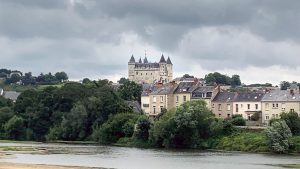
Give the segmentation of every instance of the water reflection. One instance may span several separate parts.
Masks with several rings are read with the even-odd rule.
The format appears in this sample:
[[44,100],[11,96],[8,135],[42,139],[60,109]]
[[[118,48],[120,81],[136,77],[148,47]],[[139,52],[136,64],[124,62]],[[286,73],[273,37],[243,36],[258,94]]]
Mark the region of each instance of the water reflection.
[[24,146],[44,149],[48,149],[48,154],[16,154],[16,159],[1,159],[1,161],[22,163],[39,164],[66,165],[77,166],[100,167],[122,169],[200,169],[219,169],[223,168],[238,169],[242,168],[245,169],[273,169],[277,167],[269,166],[271,164],[293,164],[300,163],[300,159],[295,156],[262,154],[234,153],[205,151],[189,150],[171,150],[149,149],[126,148],[122,147],[98,146],[75,145],[57,144],[28,144],[6,143],[1,143],[1,146]]

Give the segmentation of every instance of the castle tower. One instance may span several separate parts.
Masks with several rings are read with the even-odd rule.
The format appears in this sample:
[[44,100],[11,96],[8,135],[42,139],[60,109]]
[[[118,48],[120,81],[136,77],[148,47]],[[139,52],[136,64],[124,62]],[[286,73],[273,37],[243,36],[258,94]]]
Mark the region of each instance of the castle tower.
[[170,58],[168,56],[167,62],[167,66],[168,76],[168,80],[170,83],[173,79],[173,65]]
[[134,68],[135,70],[135,59],[133,55],[132,55],[128,63],[128,79],[132,81],[134,80],[135,72]]
[[165,59],[163,53],[162,55],[159,63],[160,71],[160,80],[163,84],[164,83],[168,82],[167,76],[168,74],[167,67],[167,63]]

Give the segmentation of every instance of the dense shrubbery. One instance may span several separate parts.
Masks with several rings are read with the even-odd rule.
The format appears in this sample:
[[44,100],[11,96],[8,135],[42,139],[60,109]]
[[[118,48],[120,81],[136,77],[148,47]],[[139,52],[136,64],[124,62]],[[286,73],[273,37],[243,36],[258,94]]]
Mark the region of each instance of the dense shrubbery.
[[290,129],[287,125],[285,121],[281,120],[282,121],[277,121],[273,122],[271,126],[266,129],[266,133],[268,145],[272,151],[273,151],[277,153],[283,153],[288,152],[288,151],[292,144],[291,140],[292,136],[291,130]]
[[240,131],[233,134],[232,135],[223,137],[219,140],[217,145],[216,148],[219,149],[230,151],[238,151],[257,152],[264,152],[268,151],[268,146],[267,146],[265,134],[262,132],[241,131]]
[[191,102],[187,102],[180,106],[177,110],[169,111],[160,117],[158,121],[154,122],[154,126],[150,129],[150,140],[151,144],[161,147],[189,148],[210,148],[207,141],[213,137],[216,137],[225,133],[225,130],[232,130],[226,128],[226,123],[218,120],[220,119],[215,118],[213,113],[206,107],[206,103],[203,101],[193,101]]

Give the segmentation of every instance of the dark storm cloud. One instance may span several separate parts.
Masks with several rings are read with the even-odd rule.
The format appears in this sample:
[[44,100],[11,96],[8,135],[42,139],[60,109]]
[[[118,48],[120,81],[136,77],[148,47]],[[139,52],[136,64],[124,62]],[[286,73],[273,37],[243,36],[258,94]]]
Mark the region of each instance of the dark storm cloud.
[[[166,53],[171,55],[174,65],[185,63],[176,70],[201,66],[208,70],[225,69],[242,69],[249,66],[262,67],[277,65],[293,68],[300,64],[297,58],[300,53],[299,49],[300,35],[300,1],[296,0],[283,1],[279,0],[193,0],[186,1],[160,0],[32,0],[0,0],[0,48],[4,49],[0,58],[5,60],[5,66],[25,67],[28,71],[27,66],[21,66],[33,62],[40,65],[44,63],[53,63],[46,66],[35,66],[36,71],[44,69],[48,70],[65,68],[78,77],[84,72],[94,73],[100,71],[104,74],[108,75],[126,71],[126,64],[130,54],[143,55],[144,49],[151,48],[156,53]],[[90,67],[91,71],[77,66],[81,64]],[[55,59],[60,61],[54,64]]]

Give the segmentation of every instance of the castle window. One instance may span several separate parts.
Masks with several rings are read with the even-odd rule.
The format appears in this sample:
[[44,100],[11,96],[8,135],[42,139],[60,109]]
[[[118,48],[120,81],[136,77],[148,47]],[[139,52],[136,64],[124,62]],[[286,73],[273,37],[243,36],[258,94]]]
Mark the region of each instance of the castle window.
[[147,76],[147,73],[146,74]]
[[136,75],[138,75],[138,72],[136,72]]

